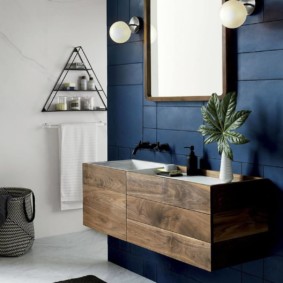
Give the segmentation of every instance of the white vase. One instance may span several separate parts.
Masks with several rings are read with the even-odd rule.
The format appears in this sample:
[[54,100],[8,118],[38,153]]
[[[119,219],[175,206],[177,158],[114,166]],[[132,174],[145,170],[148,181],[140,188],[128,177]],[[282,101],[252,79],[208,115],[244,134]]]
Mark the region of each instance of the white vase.
[[230,159],[226,156],[224,152],[222,152],[221,157],[220,173],[219,176],[220,181],[224,183],[228,183],[232,181],[233,180],[232,163],[231,159]]

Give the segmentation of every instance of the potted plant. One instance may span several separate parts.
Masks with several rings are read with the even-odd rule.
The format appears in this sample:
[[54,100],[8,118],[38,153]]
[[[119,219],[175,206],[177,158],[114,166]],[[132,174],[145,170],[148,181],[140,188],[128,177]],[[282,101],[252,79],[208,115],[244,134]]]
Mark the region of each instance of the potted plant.
[[220,174],[219,177],[222,182],[231,182],[233,178],[232,167],[233,153],[230,144],[244,144],[250,141],[245,136],[235,131],[237,129],[242,126],[252,111],[246,110],[236,111],[237,97],[236,92],[228,92],[221,100],[216,93],[213,93],[206,106],[201,107],[202,114],[205,124],[200,126],[198,131],[204,136],[206,136],[204,143],[208,144],[216,141],[218,146],[218,151],[221,156]]

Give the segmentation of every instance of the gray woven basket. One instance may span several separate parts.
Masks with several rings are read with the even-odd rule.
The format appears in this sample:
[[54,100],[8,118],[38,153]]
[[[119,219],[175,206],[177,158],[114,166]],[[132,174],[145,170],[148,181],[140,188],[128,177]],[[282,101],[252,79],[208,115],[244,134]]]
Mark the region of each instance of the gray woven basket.
[[19,256],[24,254],[32,247],[34,240],[34,226],[33,222],[35,214],[35,201],[33,192],[29,189],[23,188],[0,188],[0,195],[9,195],[12,197],[8,200],[7,209],[7,217],[5,222],[0,228],[0,256],[5,256],[10,257]]

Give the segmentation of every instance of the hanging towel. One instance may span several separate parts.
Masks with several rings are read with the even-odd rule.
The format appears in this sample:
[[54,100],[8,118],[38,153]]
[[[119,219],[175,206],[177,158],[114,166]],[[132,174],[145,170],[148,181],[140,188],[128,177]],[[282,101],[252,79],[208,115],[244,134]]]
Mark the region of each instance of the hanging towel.
[[60,181],[61,203],[61,210],[76,209],[82,208],[82,188],[83,184],[82,179],[82,163],[96,161],[96,146],[97,144],[96,123],[74,123],[72,124],[61,124],[59,128],[60,161]]

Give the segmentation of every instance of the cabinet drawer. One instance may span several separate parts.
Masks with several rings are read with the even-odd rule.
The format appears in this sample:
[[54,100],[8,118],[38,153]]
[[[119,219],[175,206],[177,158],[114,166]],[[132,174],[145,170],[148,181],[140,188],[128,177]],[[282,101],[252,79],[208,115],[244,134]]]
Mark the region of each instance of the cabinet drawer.
[[113,191],[126,194],[126,173],[125,171],[113,169],[92,164],[83,164],[83,183],[87,185],[91,185],[96,187],[99,188]]
[[210,215],[176,207],[143,199],[129,196],[127,198],[127,218],[132,220],[177,233],[207,242],[211,242]]
[[253,208],[247,208],[245,209],[241,209],[222,212],[217,213],[213,215],[212,219],[213,231],[213,242],[220,242],[258,234],[267,232],[269,231],[268,220],[268,215],[266,211]]
[[108,190],[98,188],[94,186],[84,185],[83,202],[83,223],[87,226],[96,230],[123,240],[126,240],[126,195]]
[[132,172],[128,172],[127,175],[127,194],[133,196],[158,202],[164,203],[182,208],[188,209],[204,213],[210,214],[210,189],[208,186],[189,182],[156,176],[154,176]]
[[132,243],[159,253],[176,259],[184,262],[204,269],[210,271],[211,265],[211,245],[208,243],[194,239],[161,229],[140,223],[131,220],[127,220],[127,241]]

